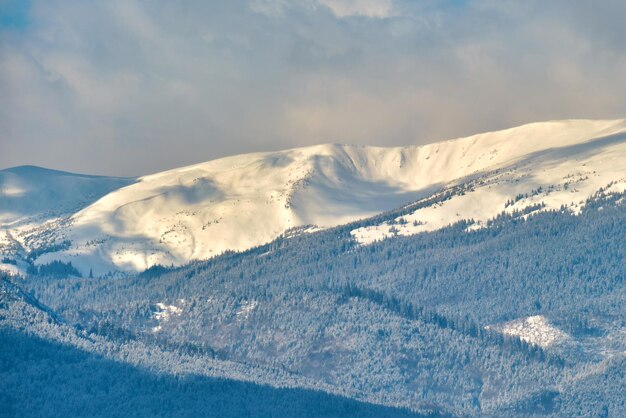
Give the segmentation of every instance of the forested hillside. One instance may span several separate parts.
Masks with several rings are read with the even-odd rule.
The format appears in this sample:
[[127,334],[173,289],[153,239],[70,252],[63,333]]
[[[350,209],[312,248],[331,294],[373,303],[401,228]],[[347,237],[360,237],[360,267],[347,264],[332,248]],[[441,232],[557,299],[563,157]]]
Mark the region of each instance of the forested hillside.
[[[184,417],[209,416],[231,417],[252,416],[310,417],[325,416],[358,417],[417,417],[422,416],[406,410],[358,402],[348,398],[327,393],[328,389],[278,371],[267,370],[217,361],[200,353],[188,354],[181,350],[153,348],[136,341],[114,342],[96,335],[78,331],[64,324],[61,319],[5,278],[0,278],[0,417],[137,416],[179,416]],[[442,416],[438,411],[428,416]]]
[[35,295],[84,333],[122,344],[136,343],[269,369],[277,369],[338,390],[355,399],[429,413],[447,411],[455,415],[559,415],[618,416],[626,400],[622,392],[625,342],[625,257],[626,207],[623,193],[600,193],[588,201],[577,216],[565,208],[531,215],[516,212],[493,218],[488,227],[474,230],[468,220],[439,231],[384,240],[365,246],[358,245],[350,233],[356,227],[397,218],[402,210],[318,233],[292,236],[243,253],[233,253],[177,269],[155,268],[133,278],[53,279],[34,277],[24,283]]

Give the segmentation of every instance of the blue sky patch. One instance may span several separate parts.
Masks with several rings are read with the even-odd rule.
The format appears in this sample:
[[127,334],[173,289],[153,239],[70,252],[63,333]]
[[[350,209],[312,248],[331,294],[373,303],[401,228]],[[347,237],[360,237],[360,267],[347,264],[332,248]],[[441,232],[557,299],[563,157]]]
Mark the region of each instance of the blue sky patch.
[[29,22],[28,15],[30,7],[30,0],[0,0],[0,28],[21,29],[25,29],[28,25]]

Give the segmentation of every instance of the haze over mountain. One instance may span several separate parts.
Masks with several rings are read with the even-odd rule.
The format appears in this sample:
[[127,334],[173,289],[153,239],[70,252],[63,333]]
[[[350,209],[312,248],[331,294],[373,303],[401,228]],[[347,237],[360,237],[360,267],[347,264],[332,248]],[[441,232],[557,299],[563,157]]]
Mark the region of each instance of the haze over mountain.
[[441,228],[463,219],[475,219],[475,227],[502,212],[554,209],[564,205],[574,209],[600,188],[609,186],[618,191],[626,190],[626,122],[622,120],[568,120],[528,124],[520,127],[422,146],[385,148],[329,144],[276,152],[239,155],[132,179],[88,176],[57,172],[31,167],[20,167],[0,171],[0,251],[3,256],[16,262],[1,264],[4,269],[18,271],[26,269],[28,259],[39,265],[58,260],[72,263],[81,274],[141,271],[155,264],[178,265],[194,260],[209,258],[229,250],[240,251],[269,242],[282,235],[331,227],[374,215],[420,199],[427,199],[447,191],[451,194],[445,202],[424,205],[394,222],[354,229],[353,237],[363,245],[396,234],[406,235]]

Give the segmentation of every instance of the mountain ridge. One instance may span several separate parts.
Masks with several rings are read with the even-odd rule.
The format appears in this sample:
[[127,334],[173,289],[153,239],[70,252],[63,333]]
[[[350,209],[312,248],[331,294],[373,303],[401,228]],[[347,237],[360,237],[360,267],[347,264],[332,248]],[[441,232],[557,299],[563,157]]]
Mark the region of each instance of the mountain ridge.
[[[534,156],[546,166],[563,165],[571,155],[549,156],[555,149],[587,144],[591,151],[607,152],[598,139],[617,134],[614,146],[621,147],[625,143],[626,121],[620,120],[574,120],[543,122],[426,145],[403,147],[374,147],[328,144],[279,151],[237,155],[143,176],[130,180],[74,212],[19,229],[3,228],[0,232],[8,233],[24,247],[23,252],[54,242],[72,242],[69,248],[44,254],[35,261],[40,265],[57,259],[75,264],[84,274],[91,269],[98,275],[111,271],[141,271],[155,264],[178,265],[192,260],[209,258],[229,250],[240,251],[271,241],[290,229],[311,225],[310,231],[346,223],[374,215],[432,195],[451,185],[479,176],[483,173],[512,168],[526,156]],[[481,201],[483,194],[472,201],[461,195],[452,200],[464,203],[451,207],[454,211],[434,220],[432,214],[410,218],[417,226],[401,233],[406,234],[439,228],[458,220],[478,217],[484,221],[507,208],[506,204],[517,195],[553,185],[557,180],[538,176],[531,161],[520,175],[502,180],[492,176],[488,181],[499,187],[497,196],[491,192],[488,205]],[[567,205],[607,184],[607,179],[623,181],[619,167],[603,177],[584,180],[590,185],[584,191],[570,198],[560,189],[559,196]],[[354,231],[355,239],[362,244],[389,237],[389,224],[376,229]],[[582,172],[579,164],[554,173],[562,177]],[[544,196],[537,192],[537,198],[518,203],[516,209],[538,204]],[[40,239],[42,226],[45,231],[46,241]],[[516,181],[524,186],[510,187]]]

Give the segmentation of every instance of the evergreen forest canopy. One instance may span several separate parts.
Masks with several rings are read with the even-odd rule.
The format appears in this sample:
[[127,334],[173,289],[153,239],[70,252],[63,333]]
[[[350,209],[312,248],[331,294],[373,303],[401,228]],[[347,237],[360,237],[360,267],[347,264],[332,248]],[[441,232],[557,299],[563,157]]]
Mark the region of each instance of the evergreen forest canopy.
[[[117,414],[102,406],[114,401],[121,409],[141,415],[216,415],[245,416],[291,415],[318,416],[410,416],[414,414],[441,416],[619,416],[626,408],[625,382],[626,350],[626,262],[626,194],[597,194],[577,216],[565,209],[534,214],[516,213],[499,215],[486,228],[472,229],[468,220],[438,231],[388,239],[365,246],[357,246],[349,232],[356,227],[397,218],[402,210],[313,234],[297,234],[242,253],[234,253],[173,269],[159,267],[131,277],[62,278],[63,266],[46,267],[25,279],[5,278],[0,308],[2,384],[0,410],[8,416],[70,415],[81,410],[104,416]],[[551,327],[519,331],[503,332],[526,318],[542,317]]]

